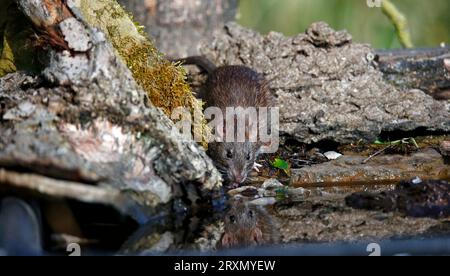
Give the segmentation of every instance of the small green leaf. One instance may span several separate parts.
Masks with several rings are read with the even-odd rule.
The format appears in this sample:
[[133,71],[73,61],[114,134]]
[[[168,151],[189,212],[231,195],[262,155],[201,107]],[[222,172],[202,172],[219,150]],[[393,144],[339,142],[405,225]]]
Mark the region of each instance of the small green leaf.
[[272,162],[272,166],[279,169],[285,170],[285,171],[289,169],[289,164],[285,161],[279,158],[277,158]]
[[387,141],[386,141],[377,140],[373,143],[376,145],[397,145],[403,142],[404,140]]
[[376,140],[374,143],[374,144],[379,145],[385,145],[385,142],[384,142],[380,140]]

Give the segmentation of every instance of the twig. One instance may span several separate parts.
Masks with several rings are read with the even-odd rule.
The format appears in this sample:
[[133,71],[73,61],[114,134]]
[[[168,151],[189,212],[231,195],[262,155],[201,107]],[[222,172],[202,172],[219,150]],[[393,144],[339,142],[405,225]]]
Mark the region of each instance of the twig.
[[377,156],[385,151],[390,148],[394,146],[393,144],[390,145],[380,150],[369,156],[369,157],[362,161],[362,164],[365,164],[373,158]]
[[391,20],[394,25],[398,37],[403,47],[408,48],[413,48],[413,44],[411,39],[411,35],[409,30],[408,23],[406,18],[396,7],[390,0],[382,0],[382,10],[385,15]]
[[97,203],[115,206],[119,209],[122,209],[123,199],[120,193],[120,191],[112,188],[97,187],[76,182],[55,179],[35,174],[27,173],[19,173],[2,169],[0,169],[0,186],[4,187],[7,185],[11,187],[28,189],[44,195],[48,195],[60,198],[69,198],[88,203]]

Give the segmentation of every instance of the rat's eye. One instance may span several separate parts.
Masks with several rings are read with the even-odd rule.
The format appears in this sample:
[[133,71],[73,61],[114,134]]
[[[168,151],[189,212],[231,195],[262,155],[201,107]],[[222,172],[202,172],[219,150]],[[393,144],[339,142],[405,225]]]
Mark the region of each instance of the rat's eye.
[[230,215],[229,218],[229,219],[231,223],[235,223],[236,219],[234,215]]
[[253,218],[254,214],[252,210],[251,209],[248,213],[249,217],[252,218]]
[[247,154],[246,158],[247,160],[251,160],[251,155],[249,154],[251,153]]
[[231,151],[229,149],[226,154],[226,157],[229,158],[233,158],[233,155]]

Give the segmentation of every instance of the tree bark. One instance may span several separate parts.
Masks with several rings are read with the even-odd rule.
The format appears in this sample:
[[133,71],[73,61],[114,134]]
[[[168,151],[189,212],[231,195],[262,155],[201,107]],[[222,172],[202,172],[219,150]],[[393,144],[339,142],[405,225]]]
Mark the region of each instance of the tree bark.
[[[144,25],[155,40],[159,49],[173,57],[180,57],[191,56],[200,54],[199,48],[201,44],[212,40],[212,35],[214,31],[221,28],[225,23],[234,19],[237,7],[237,0],[216,0],[212,1],[206,0],[199,1],[193,0],[119,0],[134,16],[137,21]],[[450,72],[444,68],[444,59],[450,58],[450,49],[446,47],[431,49],[385,50],[376,50],[380,70],[386,80],[403,89],[419,89],[431,95],[437,99],[450,99]]]
[[[169,118],[149,101],[146,93],[133,77],[132,73],[122,61],[104,33],[88,24],[79,9],[61,0],[16,0],[20,8],[31,21],[50,47],[50,59],[48,65],[39,77],[32,77],[20,72],[7,75],[0,80],[0,168],[6,169],[0,178],[1,189],[14,190],[28,189],[44,196],[74,198],[84,202],[108,203],[143,223],[156,214],[171,208],[170,204],[182,198],[191,197],[193,203],[198,197],[209,200],[212,192],[221,186],[221,177],[204,151],[194,141],[184,138]],[[95,185],[95,189],[82,189],[82,185]],[[98,0],[103,4],[117,2],[108,0]],[[26,183],[34,179],[34,185]]]
[[[306,32],[289,38],[275,32],[264,35],[233,23],[227,24],[222,31],[215,34],[214,39],[203,45],[202,53],[218,65],[229,64],[241,64],[251,67],[265,76],[270,82],[270,87],[276,98],[280,113],[280,131],[304,143],[312,143],[327,140],[344,144],[358,141],[373,142],[384,132],[408,132],[418,130],[437,131],[450,132],[450,114],[447,101],[439,101],[430,96],[435,93],[434,87],[446,88],[450,72],[446,70],[444,60],[449,50],[443,49],[446,54],[438,53],[425,58],[418,54],[407,52],[413,58],[405,58],[401,55],[392,62],[388,57],[380,56],[377,60],[377,51],[366,44],[353,43],[351,35],[344,31],[335,31],[323,22],[312,23]],[[390,61],[394,66],[385,67]],[[386,81],[390,78],[399,81]],[[392,67],[396,70],[388,71]],[[396,64],[403,65],[398,68]]]
[[157,48],[168,55],[175,57],[182,57],[195,55],[199,54],[199,47],[202,40],[211,38],[212,33],[218,28],[221,28],[226,22],[234,20],[238,4],[238,0],[119,0],[134,16],[137,21],[145,26],[147,31],[156,42]]
[[431,95],[436,99],[450,99],[450,71],[446,67],[445,62],[450,59],[450,47],[443,47],[441,48],[420,49],[378,50],[376,51],[379,68],[386,80],[403,89],[419,89]]

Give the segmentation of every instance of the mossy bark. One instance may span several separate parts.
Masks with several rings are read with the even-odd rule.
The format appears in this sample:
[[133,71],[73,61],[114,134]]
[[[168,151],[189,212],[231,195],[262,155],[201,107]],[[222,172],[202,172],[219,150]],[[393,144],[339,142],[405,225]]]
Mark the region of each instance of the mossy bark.
[[144,27],[136,23],[131,15],[127,12],[114,0],[76,0],[75,4],[80,10],[84,19],[92,26],[97,27],[105,33],[120,57],[131,71],[135,79],[144,89],[148,94],[151,101],[155,106],[162,108],[165,114],[170,116],[175,108],[180,107],[189,107],[193,113],[201,109],[201,103],[194,97],[189,86],[185,81],[186,77],[185,71],[179,66],[175,65],[163,57],[163,54],[158,51],[153,44],[147,37],[144,31]]
[[[115,49],[116,53],[129,68],[138,84],[146,91],[152,103],[163,110],[166,115],[170,116],[176,107],[188,107],[192,113],[201,111],[201,103],[195,97],[186,81],[186,74],[182,67],[176,65],[165,59],[162,53],[157,50],[144,31],[144,28],[135,22],[132,16],[119,5],[116,0],[74,0],[66,2],[73,9],[79,12],[78,16],[82,17],[90,26],[98,28],[105,34]],[[29,22],[18,9],[16,3],[11,0],[2,0],[2,7],[8,7],[1,11],[0,28],[1,39],[0,48],[0,76],[19,70],[39,72],[42,67],[39,60],[44,60],[42,57],[45,52],[39,45],[40,37],[48,36],[49,29],[42,30],[39,36],[35,34]],[[205,123],[202,118],[202,127],[196,128],[203,133]],[[46,5],[58,4],[46,0]]]
[[[39,76],[32,76],[23,72],[14,73],[0,79],[0,162],[0,167],[6,170],[0,178],[0,185],[14,191],[21,188],[45,196],[76,199],[82,202],[96,202],[110,205],[141,223],[146,223],[150,217],[172,210],[172,203],[183,202],[211,202],[211,195],[221,187],[221,177],[204,151],[191,140],[184,138],[161,109],[157,108],[148,100],[147,93],[137,82],[104,33],[86,23],[82,14],[71,1],[53,0],[17,0],[20,8],[49,47],[49,63]],[[86,185],[95,186],[100,189],[82,189]],[[27,185],[31,179],[36,180],[34,186]],[[80,188],[88,194],[79,195]],[[20,175],[28,171],[29,175]],[[114,196],[119,193],[120,199]]]

